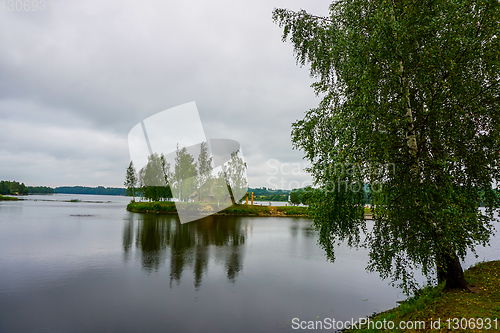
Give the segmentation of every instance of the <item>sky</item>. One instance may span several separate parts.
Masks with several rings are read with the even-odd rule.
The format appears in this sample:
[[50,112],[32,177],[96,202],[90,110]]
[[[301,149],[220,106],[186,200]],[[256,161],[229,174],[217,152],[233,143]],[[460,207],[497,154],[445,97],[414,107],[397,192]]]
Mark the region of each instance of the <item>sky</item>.
[[249,186],[288,189],[309,185],[312,178],[302,169],[308,165],[301,151],[293,150],[290,135],[292,123],[303,118],[306,111],[317,106],[320,100],[310,86],[314,81],[309,74],[309,68],[297,66],[291,43],[282,43],[282,29],[272,21],[273,8],[304,9],[316,15],[328,15],[329,0],[212,0],[172,1],[168,0],[124,1],[71,1],[53,0],[47,2],[47,10],[9,10],[7,0],[0,9],[0,180],[13,180],[34,186],[93,186],[122,187],[129,162],[128,133],[137,124],[156,113],[195,101],[206,137],[214,139],[231,139],[239,142],[248,167],[247,174]]

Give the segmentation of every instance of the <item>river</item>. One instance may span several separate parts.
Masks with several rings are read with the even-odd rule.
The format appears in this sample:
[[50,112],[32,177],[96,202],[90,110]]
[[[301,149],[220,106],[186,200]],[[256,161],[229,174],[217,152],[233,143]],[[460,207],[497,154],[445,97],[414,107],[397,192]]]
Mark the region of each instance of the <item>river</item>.
[[[264,332],[290,332],[292,319],[309,320],[332,318],[339,320],[356,319],[394,307],[397,301],[405,298],[401,291],[392,287],[377,275],[366,273],[367,251],[338,247],[336,263],[327,262],[323,251],[317,244],[318,236],[308,219],[294,218],[212,216],[198,221],[181,225],[176,216],[133,214],[124,209],[130,198],[125,197],[57,194],[45,196],[27,196],[24,201],[0,201],[0,332]],[[464,264],[465,268],[480,260],[500,259],[500,242],[495,237],[491,247],[478,249],[479,259],[469,255]]]

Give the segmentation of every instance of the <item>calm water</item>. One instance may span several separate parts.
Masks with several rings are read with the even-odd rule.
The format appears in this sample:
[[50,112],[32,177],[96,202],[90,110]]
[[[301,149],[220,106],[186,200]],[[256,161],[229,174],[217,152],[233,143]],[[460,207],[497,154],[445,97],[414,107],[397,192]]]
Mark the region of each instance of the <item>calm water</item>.
[[[309,220],[289,218],[258,218],[212,217],[199,221],[181,225],[176,217],[127,213],[125,207],[130,198],[105,196],[55,195],[51,196],[31,196],[24,202],[0,202],[0,332],[291,332],[291,319],[298,317],[302,320],[333,318],[340,320],[363,317],[396,306],[395,302],[405,298],[403,294],[379,279],[378,275],[366,273],[367,253],[342,247],[338,249],[338,259],[334,264],[327,262],[323,252],[317,245],[317,236]],[[500,243],[495,239],[492,247],[479,250],[479,258],[467,258],[465,267],[479,260],[500,259]],[[76,198],[83,202],[64,202]]]

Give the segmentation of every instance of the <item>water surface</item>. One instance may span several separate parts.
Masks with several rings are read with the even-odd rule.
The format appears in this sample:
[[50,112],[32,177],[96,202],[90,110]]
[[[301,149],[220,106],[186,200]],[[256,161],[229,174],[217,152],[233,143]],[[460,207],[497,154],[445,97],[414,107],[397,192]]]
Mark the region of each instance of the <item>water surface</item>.
[[[333,264],[326,261],[324,251],[317,246],[317,233],[312,229],[310,220],[297,218],[272,218],[212,216],[199,221],[180,225],[176,216],[129,213],[124,209],[130,198],[106,196],[74,195],[54,195],[50,196],[29,196],[26,201],[0,203],[0,332],[263,332],[291,332],[291,319],[311,320],[328,317],[343,320],[362,317],[394,307],[396,300],[405,299],[404,295],[374,274],[368,274],[364,269],[367,263],[367,253],[340,247],[337,251],[337,261]],[[494,239],[492,247],[478,250],[479,258],[468,257],[465,267],[479,260],[499,259],[499,242]],[[75,198],[82,202],[66,202]]]

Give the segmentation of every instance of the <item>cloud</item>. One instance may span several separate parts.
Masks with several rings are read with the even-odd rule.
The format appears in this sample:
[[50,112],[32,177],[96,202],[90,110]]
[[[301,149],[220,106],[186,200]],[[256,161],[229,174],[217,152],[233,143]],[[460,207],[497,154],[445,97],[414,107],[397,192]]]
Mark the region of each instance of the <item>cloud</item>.
[[291,150],[290,125],[319,102],[309,85],[313,82],[306,68],[299,68],[295,63],[292,46],[281,42],[281,29],[271,21],[271,14],[274,7],[304,8],[319,15],[327,15],[329,1],[240,1],[218,0],[209,2],[197,0],[188,2],[168,1],[88,1],[74,2],[52,1],[52,10],[44,12],[18,12],[0,11],[0,160],[0,178],[42,185],[89,185],[122,186],[124,171],[128,163],[127,133],[137,122],[160,111],[195,100],[208,137],[233,139],[240,142],[249,166],[248,175],[251,187],[267,186],[268,159],[277,159],[285,163],[301,162],[302,153]]

